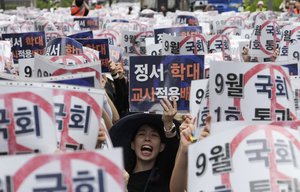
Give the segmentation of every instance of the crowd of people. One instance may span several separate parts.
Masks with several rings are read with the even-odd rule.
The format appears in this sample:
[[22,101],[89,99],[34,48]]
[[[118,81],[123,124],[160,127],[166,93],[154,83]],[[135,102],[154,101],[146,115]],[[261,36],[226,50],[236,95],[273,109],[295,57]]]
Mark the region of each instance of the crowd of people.
[[[194,117],[188,114],[178,114],[177,103],[175,99],[160,99],[160,104],[163,110],[162,114],[144,113],[131,113],[129,107],[129,83],[122,63],[115,62],[110,60],[108,64],[109,74],[102,74],[101,79],[101,86],[106,91],[103,107],[103,120],[105,127],[101,127],[99,131],[98,142],[96,148],[101,148],[107,139],[111,139],[114,147],[122,147],[124,156],[124,178],[126,181],[126,188],[128,192],[183,192],[187,190],[188,176],[187,168],[188,166],[188,148],[190,144],[204,139],[210,135],[211,127],[211,115],[206,118],[206,124],[199,135],[193,135],[195,128]],[[71,6],[71,16],[85,16],[89,15],[90,9],[87,0],[74,0]],[[280,6],[280,10],[295,14],[300,14],[300,2],[291,0],[284,0]],[[254,61],[249,54],[249,49],[245,46],[242,51],[243,62]],[[264,12],[266,9],[263,1],[258,1],[256,12]],[[270,58],[271,61],[275,61],[279,55],[279,50],[277,47]],[[105,4],[101,1],[97,1],[94,9],[105,9]],[[166,7],[162,6],[160,11],[165,18],[167,14]],[[129,6],[127,15],[132,15],[135,7]],[[213,10],[208,5],[205,11]],[[109,132],[109,138],[106,134],[106,128]]]

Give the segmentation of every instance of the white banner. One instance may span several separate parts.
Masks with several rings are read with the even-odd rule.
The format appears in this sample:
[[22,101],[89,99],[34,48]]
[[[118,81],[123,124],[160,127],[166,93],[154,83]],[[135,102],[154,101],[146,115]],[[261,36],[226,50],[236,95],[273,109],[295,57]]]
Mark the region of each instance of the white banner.
[[17,192],[30,191],[82,191],[113,192],[124,192],[124,180],[122,174],[123,169],[122,156],[122,152],[120,148],[116,148],[114,149],[90,152],[86,151],[82,152],[66,153],[47,155],[32,155],[12,156],[0,157],[0,170],[1,168],[0,179],[1,183],[0,190],[3,192],[19,191]]

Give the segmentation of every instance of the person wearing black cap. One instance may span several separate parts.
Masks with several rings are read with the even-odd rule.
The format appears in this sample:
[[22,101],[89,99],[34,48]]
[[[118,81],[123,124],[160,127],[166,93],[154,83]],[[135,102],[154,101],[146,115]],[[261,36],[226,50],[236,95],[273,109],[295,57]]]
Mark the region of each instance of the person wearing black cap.
[[123,147],[125,169],[129,174],[129,179],[127,187],[128,192],[169,192],[169,183],[175,161],[176,154],[179,144],[179,140],[176,129],[179,127],[179,122],[172,120],[177,112],[177,107],[175,99],[173,99],[173,105],[166,99],[160,101],[164,111],[163,115],[141,113],[129,115],[123,118],[112,127],[109,132],[113,143],[115,147]]

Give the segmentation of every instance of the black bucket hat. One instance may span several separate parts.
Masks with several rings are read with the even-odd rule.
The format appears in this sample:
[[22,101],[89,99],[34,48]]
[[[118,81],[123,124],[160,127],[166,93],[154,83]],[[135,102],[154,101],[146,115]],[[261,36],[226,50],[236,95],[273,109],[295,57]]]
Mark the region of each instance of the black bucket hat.
[[[114,147],[122,147],[124,156],[124,165],[127,172],[131,172],[134,167],[136,158],[134,151],[131,148],[131,142],[141,126],[146,124],[152,127],[157,130],[160,136],[163,143],[165,143],[166,139],[164,131],[164,126],[162,120],[162,115],[154,114],[137,113],[137,114],[128,115],[121,119],[114,125],[113,125],[109,131],[110,136]],[[157,160],[161,158],[169,157],[168,156],[171,150],[169,150],[169,145],[168,147],[166,143],[165,149],[159,155]],[[178,128],[180,124],[178,121],[174,120],[173,121],[176,127],[177,132],[178,134]],[[171,146],[174,148],[175,146]],[[179,138],[178,143],[179,145]]]

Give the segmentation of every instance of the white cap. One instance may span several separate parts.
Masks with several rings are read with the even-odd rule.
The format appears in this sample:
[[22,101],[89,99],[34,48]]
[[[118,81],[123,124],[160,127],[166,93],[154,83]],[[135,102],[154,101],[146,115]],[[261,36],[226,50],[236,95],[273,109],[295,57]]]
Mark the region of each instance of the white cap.
[[264,2],[262,1],[258,1],[257,5],[264,5]]

